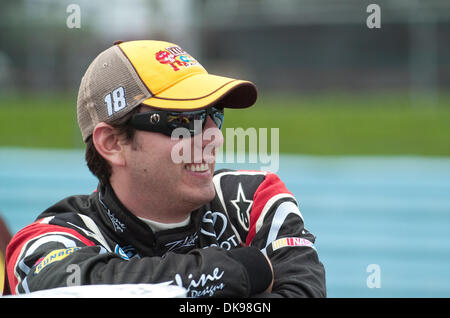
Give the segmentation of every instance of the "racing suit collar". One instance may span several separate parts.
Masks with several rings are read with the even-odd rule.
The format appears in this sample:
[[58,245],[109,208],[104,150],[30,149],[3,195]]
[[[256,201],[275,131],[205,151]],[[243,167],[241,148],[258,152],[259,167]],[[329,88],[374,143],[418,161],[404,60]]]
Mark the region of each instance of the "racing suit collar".
[[122,246],[131,245],[136,248],[136,252],[142,256],[160,254],[162,255],[173,247],[172,243],[181,240],[190,240],[191,237],[195,237],[201,225],[202,214],[205,210],[206,206],[192,212],[190,224],[182,227],[164,230],[154,233],[151,228],[125,207],[115,194],[113,189],[110,184],[103,185],[99,184],[97,191],[98,204],[100,209],[102,221],[110,230],[114,235],[114,240]]
[[148,252],[148,248],[154,245],[156,239],[154,234],[149,227],[125,207],[117,197],[111,185],[109,183],[105,185],[99,184],[96,192],[101,213],[101,216],[105,224],[116,237],[116,240],[124,244],[130,244],[138,248],[142,254],[142,249]]

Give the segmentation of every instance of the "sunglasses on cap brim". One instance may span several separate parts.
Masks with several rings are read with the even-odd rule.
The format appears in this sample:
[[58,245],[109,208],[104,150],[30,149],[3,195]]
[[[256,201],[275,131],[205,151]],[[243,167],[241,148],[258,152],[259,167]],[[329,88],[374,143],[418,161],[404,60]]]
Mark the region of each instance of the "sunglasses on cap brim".
[[[221,130],[224,118],[224,112],[223,108],[209,107],[209,108],[201,110],[186,112],[179,112],[163,110],[153,110],[134,114],[131,118],[129,123],[134,129],[154,132],[158,132],[170,137],[175,129],[180,128],[184,128],[188,130],[191,136],[197,135],[204,129],[208,116],[210,116],[217,127]],[[201,121],[201,131],[199,128],[199,124],[195,125],[195,121]]]

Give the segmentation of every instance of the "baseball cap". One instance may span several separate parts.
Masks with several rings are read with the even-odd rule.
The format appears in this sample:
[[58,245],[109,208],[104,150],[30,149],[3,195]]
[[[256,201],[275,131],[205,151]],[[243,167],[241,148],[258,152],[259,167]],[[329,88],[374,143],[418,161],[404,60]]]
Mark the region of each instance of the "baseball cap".
[[209,74],[206,70],[198,61],[176,44],[162,41],[146,40],[118,42],[98,55],[89,66],[81,81],[77,101],[77,114],[78,122],[84,142],[91,135],[95,126],[100,122],[107,122],[122,117],[136,107],[142,104],[153,108],[177,111],[187,111],[203,109],[213,105],[231,108],[245,108],[254,104],[257,97],[257,91],[253,82]]

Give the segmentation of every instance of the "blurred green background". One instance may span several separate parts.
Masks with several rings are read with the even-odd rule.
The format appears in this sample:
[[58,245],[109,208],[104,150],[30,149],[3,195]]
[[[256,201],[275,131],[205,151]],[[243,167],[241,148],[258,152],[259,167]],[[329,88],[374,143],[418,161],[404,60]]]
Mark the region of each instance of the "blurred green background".
[[[263,93],[255,107],[244,110],[226,110],[224,133],[228,127],[232,128],[241,127],[280,128],[279,150],[283,153],[330,155],[405,155],[450,156],[450,95],[442,95],[436,104],[430,107],[425,100],[412,107],[409,97],[402,94],[373,94],[366,93],[313,95],[273,94],[267,95]],[[34,93],[30,94],[2,96],[0,107],[0,145],[41,148],[81,148],[83,145],[76,120],[76,94],[47,94]]]
[[161,39],[178,43],[199,60],[210,72],[255,81],[259,90],[259,98],[255,107],[245,110],[226,112],[225,127],[249,127],[280,128],[280,153],[329,155],[403,155],[450,156],[450,17],[449,1],[379,1],[381,28],[368,28],[367,23],[369,1],[351,0],[292,0],[274,1],[252,0],[208,1],[200,0],[165,1],[78,1],[80,27],[70,27],[74,11],[68,9],[72,1],[36,0],[4,0],[0,5],[0,146],[59,148],[83,148],[76,120],[76,99],[79,82],[91,60],[115,40]]

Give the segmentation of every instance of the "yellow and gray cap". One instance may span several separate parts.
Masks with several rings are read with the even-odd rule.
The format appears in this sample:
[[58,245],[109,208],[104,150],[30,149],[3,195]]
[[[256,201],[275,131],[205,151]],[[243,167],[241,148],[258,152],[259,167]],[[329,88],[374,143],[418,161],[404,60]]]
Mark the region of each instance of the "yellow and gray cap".
[[177,45],[161,41],[144,40],[118,43],[99,54],[90,65],[81,81],[77,103],[77,112],[78,122],[84,142],[91,135],[96,125],[100,122],[107,122],[123,116],[136,107],[142,104],[153,108],[177,111],[186,111],[202,109],[220,103],[221,107],[236,108],[245,108],[254,104],[257,97],[257,91],[255,86],[252,82],[209,74],[199,62]]

